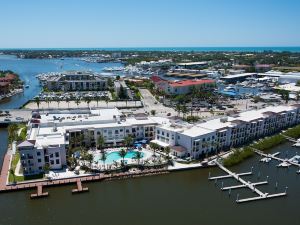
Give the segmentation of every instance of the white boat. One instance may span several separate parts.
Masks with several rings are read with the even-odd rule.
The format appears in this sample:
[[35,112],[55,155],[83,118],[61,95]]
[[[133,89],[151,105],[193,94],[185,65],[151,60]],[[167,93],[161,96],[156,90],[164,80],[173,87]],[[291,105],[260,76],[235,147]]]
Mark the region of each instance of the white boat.
[[276,166],[279,167],[284,167],[285,168],[290,166],[291,164],[286,161],[284,162],[283,162]]
[[268,163],[271,161],[271,158],[267,157],[263,158],[259,161],[261,162]]

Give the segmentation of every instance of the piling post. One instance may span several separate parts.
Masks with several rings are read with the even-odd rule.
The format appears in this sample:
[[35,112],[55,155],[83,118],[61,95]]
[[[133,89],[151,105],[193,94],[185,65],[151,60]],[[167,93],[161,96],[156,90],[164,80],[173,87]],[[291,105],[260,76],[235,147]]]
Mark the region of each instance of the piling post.
[[209,178],[211,177],[211,172],[209,171],[208,179]]
[[266,178],[266,181],[268,181],[269,177],[268,175]]
[[223,180],[221,184],[221,189],[223,189],[224,184]]
[[275,187],[276,191],[278,187],[278,182],[276,180]]
[[230,197],[231,195],[231,188],[230,188],[228,193],[229,195]]
[[285,192],[287,195],[287,191],[288,187],[286,185]]
[[253,169],[254,167],[252,165],[251,169],[251,173],[253,173]]
[[259,179],[261,175],[260,170],[258,173],[258,179]]
[[217,185],[217,179],[215,179],[215,185]]
[[239,193],[237,193],[237,196],[236,201],[240,200],[239,199]]

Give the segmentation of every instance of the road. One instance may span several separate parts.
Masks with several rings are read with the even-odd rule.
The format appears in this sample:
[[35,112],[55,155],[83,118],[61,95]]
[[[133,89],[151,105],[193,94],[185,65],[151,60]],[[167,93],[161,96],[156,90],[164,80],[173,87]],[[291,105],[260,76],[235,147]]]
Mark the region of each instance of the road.
[[151,112],[151,110],[155,110],[156,111],[156,115],[161,116],[167,116],[168,113],[172,114],[170,115],[172,116],[176,115],[176,113],[174,109],[165,106],[161,103],[155,99],[155,98],[148,89],[139,89],[139,90],[141,94],[145,112]]

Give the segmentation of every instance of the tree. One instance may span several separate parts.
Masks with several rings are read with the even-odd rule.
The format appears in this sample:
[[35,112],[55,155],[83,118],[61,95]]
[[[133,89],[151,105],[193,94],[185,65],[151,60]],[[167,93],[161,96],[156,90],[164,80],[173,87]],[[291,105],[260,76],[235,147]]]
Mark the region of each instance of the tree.
[[88,160],[90,165],[90,169],[94,158],[93,154],[87,154],[86,156],[86,160]]
[[118,154],[122,159],[122,166],[124,166],[124,160],[127,153],[128,152],[124,149],[120,149],[122,150],[118,152]]
[[46,99],[46,103],[48,104],[48,108],[50,108],[50,104],[52,101],[48,96]]
[[97,139],[97,141],[98,149],[102,151],[104,147],[105,143],[105,140],[102,134],[101,133]]
[[156,110],[151,110],[151,115],[155,116],[156,114]]
[[78,107],[81,102],[79,98],[76,98],[75,102],[77,106]]
[[167,146],[167,148],[166,146],[164,150],[167,156],[166,157],[166,158],[169,162],[170,156],[169,155],[171,150],[169,146]]
[[106,96],[105,101],[108,109],[108,106],[109,98],[107,97]]
[[67,99],[65,100],[68,105],[68,109],[69,108],[69,104],[70,100],[69,98],[65,98]]
[[37,105],[37,106],[39,110],[40,102],[40,98],[39,97],[35,97],[34,100]]
[[143,158],[142,153],[140,151],[136,151],[135,154],[135,159],[137,159],[138,163],[138,167],[140,163],[140,159]]
[[180,104],[177,104],[175,108],[176,113],[177,111],[177,116],[180,117],[180,114],[182,107]]
[[124,143],[127,148],[128,149],[131,145],[132,147],[133,141],[133,139],[131,135],[129,135],[124,138]]
[[14,169],[11,168],[9,171],[9,172],[13,177],[13,183],[16,183],[15,173]]
[[107,156],[106,152],[102,152],[101,158],[101,162],[102,160],[105,168],[105,162],[107,158]]
[[50,171],[50,167],[49,163],[45,163],[44,167],[43,168],[45,174],[46,174]]
[[116,78],[116,80],[120,80],[120,75],[117,75]]
[[8,126],[8,130],[9,142],[11,143],[16,140],[17,140],[18,136],[17,132],[18,130],[18,125],[14,123],[15,124],[11,124]]
[[150,143],[150,147],[153,151],[153,156],[155,156],[156,150],[160,149],[159,148],[159,145],[155,143]]
[[89,109],[90,107],[91,98],[89,97],[87,97],[84,99],[88,106]]
[[98,108],[99,102],[101,99],[101,97],[100,96],[96,96],[95,98],[97,106]]

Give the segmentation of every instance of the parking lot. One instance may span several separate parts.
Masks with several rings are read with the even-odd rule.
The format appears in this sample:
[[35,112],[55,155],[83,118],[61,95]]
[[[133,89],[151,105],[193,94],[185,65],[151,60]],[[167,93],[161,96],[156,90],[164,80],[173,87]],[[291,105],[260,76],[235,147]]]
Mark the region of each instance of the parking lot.
[[61,101],[67,100],[83,99],[87,98],[94,99],[98,98],[101,99],[107,99],[105,98],[111,99],[111,95],[110,95],[109,91],[91,91],[87,92],[70,92],[62,93],[48,92],[44,92],[40,93],[37,97],[42,101],[50,100]]

